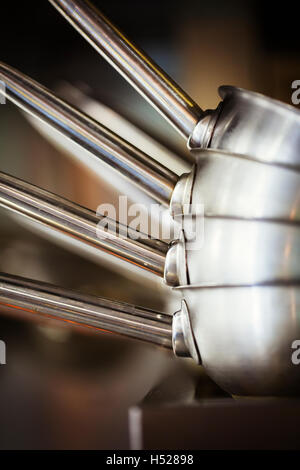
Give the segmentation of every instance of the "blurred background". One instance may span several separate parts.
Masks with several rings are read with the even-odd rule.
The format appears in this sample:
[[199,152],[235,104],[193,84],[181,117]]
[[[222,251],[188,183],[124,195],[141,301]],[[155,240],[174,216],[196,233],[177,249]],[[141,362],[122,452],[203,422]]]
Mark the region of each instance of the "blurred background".
[[[164,351],[107,335],[96,336],[72,331],[59,325],[38,326],[2,315],[0,319],[0,338],[7,343],[7,365],[0,367],[0,448],[129,448],[128,408],[137,404],[170,405],[194,403],[202,399],[226,395],[205,376],[203,371],[186,361],[179,361]],[[190,0],[138,1],[105,0],[93,2],[181,85],[203,109],[215,108],[219,101],[217,89],[220,85],[229,84],[258,91],[291,104],[291,82],[300,78],[299,6],[290,3],[286,5],[254,1],[223,1],[205,2]],[[1,7],[0,49],[1,60],[29,75],[101,121],[135,142],[143,142],[144,148],[179,174],[191,165],[191,158],[185,147],[185,143],[165,122],[89,45],[58,13],[47,1],[39,2],[29,0],[18,4],[6,2]],[[96,261],[89,255],[72,251],[0,210],[0,233],[1,245],[0,270],[111,298],[173,313],[180,302],[157,280],[153,280],[105,258]],[[116,203],[118,194],[127,193],[134,202],[143,197],[103,169],[86,169],[74,155],[80,151],[20,113],[12,104],[8,103],[0,107],[0,169],[95,210],[100,203]]]

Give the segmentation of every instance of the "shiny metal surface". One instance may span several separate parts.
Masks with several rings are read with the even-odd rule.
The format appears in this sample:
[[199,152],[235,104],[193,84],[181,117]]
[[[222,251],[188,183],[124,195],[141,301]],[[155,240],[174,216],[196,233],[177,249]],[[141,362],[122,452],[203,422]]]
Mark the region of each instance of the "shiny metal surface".
[[[56,86],[55,91],[63,99],[97,121],[128,142],[152,158],[173,171],[176,175],[180,175],[184,172],[190,171],[192,163],[186,159],[186,152],[184,157],[167,148],[161,144],[152,136],[142,130],[139,125],[136,125],[118,113],[112,108],[104,103],[89,90],[89,92],[82,92],[83,84],[79,88],[69,83],[63,83]],[[57,149],[78,162],[83,166],[91,171],[94,177],[98,178],[100,185],[104,181],[105,186],[109,186],[113,199],[118,193],[127,195],[134,201],[149,203],[152,200],[141,190],[108,165],[106,165],[100,160],[87,155],[88,151],[75,143],[63,135],[63,131],[58,131],[40,120],[35,118],[28,113],[24,113],[24,116],[39,133]]]
[[300,215],[300,172],[274,165],[257,162],[237,154],[230,154],[221,150],[205,149],[198,151],[193,151],[196,160],[195,175],[191,195],[191,205],[203,204],[205,215],[212,216],[228,216],[248,218],[263,218],[299,221]]
[[222,109],[215,128],[209,146],[240,153],[268,162],[275,162],[290,166],[300,167],[300,111],[294,107],[264,96],[260,94],[234,87],[227,86],[220,88],[220,94],[223,99]]
[[0,92],[13,102],[24,110],[50,125],[90,152],[85,157],[100,159],[139,187],[154,199],[167,206],[178,178],[174,173],[102,125],[59,98],[37,82],[4,64],[0,62],[0,79],[5,82],[5,90],[2,86]]
[[186,250],[185,235],[184,231],[180,230],[178,237],[178,239],[171,242],[165,259],[164,280],[167,286],[175,287],[179,285],[185,285],[189,284]]
[[[103,56],[155,107],[156,107],[167,120],[172,122],[180,133],[189,141],[189,148],[209,147],[222,149],[254,157],[262,161],[275,162],[300,168],[300,112],[293,107],[255,93],[233,87],[221,87],[220,93],[223,100],[216,110],[203,112],[199,108],[170,78],[136,47],[132,45],[128,39],[97,10],[82,0],[49,0],[60,12],[98,51]],[[184,105],[182,109],[182,98]]]
[[200,288],[192,286],[178,288],[182,293],[187,305],[195,341],[201,358],[201,362],[214,381],[231,394],[240,395],[292,395],[300,392],[300,366],[292,363],[293,342],[300,339],[300,288],[298,284],[275,284],[251,286],[217,287]]
[[23,313],[32,317],[32,319],[59,320],[66,322],[74,326],[81,326],[101,331],[117,333],[130,337],[153,343],[164,347],[171,348],[171,329],[172,320],[169,315],[153,312],[149,310],[118,302],[93,296],[84,295],[74,291],[70,291],[44,283],[25,279],[8,274],[0,273],[0,310],[9,310],[18,314]]
[[206,215],[299,220],[299,202],[300,172],[274,165],[267,165],[240,155],[228,154],[219,150],[207,150],[193,149],[197,166],[190,175],[184,174],[180,178],[155,160],[118,137],[113,133],[84,114],[69,105],[29,78],[3,64],[0,67],[0,76],[6,83],[6,96],[23,109],[51,126],[90,152],[82,153],[82,159],[88,161],[87,166],[94,166],[95,162],[90,160],[96,155],[109,165],[164,205],[169,205],[173,214],[182,212],[184,204],[202,204]]
[[[208,284],[220,285],[227,284],[254,284],[274,280],[300,280],[300,225],[294,224],[286,224],[269,221],[217,218],[204,218],[204,233],[199,232],[195,240],[191,239],[185,241],[187,275],[190,285],[199,284],[203,285]],[[185,217],[184,223],[186,238],[193,235],[189,228],[194,226],[189,218]],[[178,266],[179,280],[186,278],[186,274],[181,272],[183,265]],[[180,281],[180,285],[185,284]]]
[[188,307],[184,299],[181,303],[181,309],[173,314],[172,333],[172,340],[173,350],[176,356],[181,357],[192,357],[197,364],[201,364],[201,359],[199,353],[192,328]]
[[146,235],[124,226],[114,221],[109,222],[107,226],[99,224],[102,218],[89,210],[42,189],[6,174],[0,172],[0,206],[1,206],[40,224],[45,227],[84,244],[90,245],[141,267],[162,277],[164,272],[165,256],[169,245],[158,240],[152,239]]
[[172,343],[175,354],[186,357],[190,356],[198,363],[202,364],[212,379],[220,386],[228,392],[235,395],[258,396],[286,396],[300,393],[300,368],[291,360],[294,350],[293,341],[299,341],[300,329],[300,293],[299,284],[271,284],[248,286],[227,286],[200,288],[196,286],[184,286],[178,289],[184,297],[181,310],[175,313],[173,319],[168,315],[97,297],[85,295],[55,287],[51,285],[6,274],[0,274],[0,311],[7,314],[24,315],[33,320],[57,320],[66,322],[77,327],[81,326],[101,331],[116,333],[162,346],[170,349]]
[[160,112],[184,137],[188,138],[202,114],[202,111],[194,101],[143,52],[139,49],[100,12],[91,4],[83,1],[61,0],[50,0],[51,4],[57,8],[64,16],[89,42],[94,48],[130,82],[132,86]]

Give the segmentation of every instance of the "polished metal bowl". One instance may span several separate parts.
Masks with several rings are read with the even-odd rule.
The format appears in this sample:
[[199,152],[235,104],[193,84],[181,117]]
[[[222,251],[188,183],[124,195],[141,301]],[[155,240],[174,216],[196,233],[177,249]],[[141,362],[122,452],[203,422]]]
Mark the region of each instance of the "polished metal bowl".
[[298,394],[300,390],[300,284],[269,283],[264,285],[205,287],[189,286],[176,288],[182,293],[184,300],[180,312],[176,313],[174,318],[179,336],[181,327],[186,342],[187,350],[182,351],[182,355],[192,355],[196,361],[202,364],[212,379],[225,390],[234,395],[278,396]]

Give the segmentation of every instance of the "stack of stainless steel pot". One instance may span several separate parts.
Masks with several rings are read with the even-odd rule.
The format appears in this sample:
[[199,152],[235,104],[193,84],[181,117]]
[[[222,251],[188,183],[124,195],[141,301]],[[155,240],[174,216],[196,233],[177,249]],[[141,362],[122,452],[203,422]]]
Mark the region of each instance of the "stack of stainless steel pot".
[[4,64],[0,64],[0,77],[6,84],[6,96],[23,109],[50,125],[89,152],[88,158],[102,160],[144,191],[157,202],[169,208],[179,229],[179,237],[170,244],[112,222],[104,233],[97,216],[90,211],[3,173],[0,179],[0,204],[71,239],[81,246],[89,245],[98,253],[99,249],[124,259],[164,278],[167,284],[182,292],[182,307],[173,317],[172,332],[169,318],[161,314],[89,298],[3,275],[0,284],[0,295],[5,301],[14,299],[16,307],[26,309],[33,304],[39,313],[105,328],[167,346],[171,345],[178,356],[189,356],[202,364],[217,383],[232,394],[247,395],[289,395],[300,391],[300,367],[293,363],[293,347],[300,338],[300,238],[299,234],[300,146],[300,114],[296,109],[255,93],[231,87],[222,87],[220,92],[223,100],[215,111],[203,111],[148,57],[135,46],[108,20],[84,1],[62,0],[49,0],[79,31],[184,137],[196,161],[190,172],[179,178],[170,170],[29,78]]

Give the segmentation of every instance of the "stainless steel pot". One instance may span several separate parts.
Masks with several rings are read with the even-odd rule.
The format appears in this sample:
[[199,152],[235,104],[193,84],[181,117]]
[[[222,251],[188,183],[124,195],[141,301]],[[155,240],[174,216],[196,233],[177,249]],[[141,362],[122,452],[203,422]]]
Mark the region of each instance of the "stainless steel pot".
[[298,284],[275,284],[248,286],[198,288],[189,286],[180,288],[184,298],[181,309],[172,316],[122,303],[69,291],[46,284],[0,273],[0,312],[25,314],[36,320],[61,320],[78,327],[83,326],[98,331],[114,332],[162,346],[174,350],[176,355],[192,358],[204,366],[207,372],[219,385],[230,393],[238,395],[271,396],[299,394],[300,388],[300,292]]
[[170,209],[173,214],[183,213],[185,206],[203,204],[205,215],[251,218],[266,218],[299,221],[299,199],[300,173],[295,170],[258,162],[241,155],[229,154],[219,150],[210,150],[194,151],[196,162],[191,172],[180,177],[99,123],[65,102],[41,85],[5,64],[0,64],[0,77],[6,84],[5,92],[7,97],[20,107],[57,130],[87,151],[82,158],[86,160],[89,167],[99,163],[99,159],[123,175],[157,201]]
[[[171,246],[167,255],[166,272],[171,271],[168,267],[171,263],[176,266],[179,284],[202,285],[211,284],[215,285],[234,284],[254,284],[272,280],[280,280],[287,281],[293,279],[299,279],[300,270],[299,266],[300,252],[300,226],[293,224],[285,224],[276,222],[221,218],[201,218],[185,216],[183,223],[184,230],[179,240]],[[202,221],[202,229],[200,225]]]
[[300,392],[300,306],[300,290],[298,284],[271,283],[264,285],[242,286],[226,286],[202,288],[194,286],[179,287],[184,299],[180,312],[175,314],[174,322],[177,326],[181,354],[191,356],[203,365],[208,373],[220,386],[231,394],[242,395],[284,395]]
[[23,278],[8,274],[0,273],[0,311],[17,311],[21,314],[30,314],[31,320],[44,318],[47,322],[52,319],[65,321],[74,326],[83,326],[100,331],[112,332],[147,341],[170,348],[172,344],[171,330],[172,318],[168,315],[123,303],[70,291],[48,284]]
[[229,86],[219,88],[223,100],[215,111],[202,111],[196,103],[142,51],[136,46],[91,4],[81,0],[49,0],[55,7],[119,73],[167,119],[188,142],[189,148],[209,147],[221,149],[250,156],[264,161],[299,167],[300,133],[300,112],[293,107],[256,93]]
[[[1,206],[66,237],[72,244],[74,240],[81,247],[92,246],[95,252],[95,256],[104,251],[164,278],[169,285],[202,284],[218,284],[255,283],[274,280],[291,281],[300,279],[300,228],[299,224],[237,219],[200,217],[196,216],[184,216],[184,227],[180,239],[170,245],[103,216],[97,215],[91,211],[46,191],[8,175],[0,173],[0,206]],[[204,233],[199,227],[199,221],[204,223]]]

